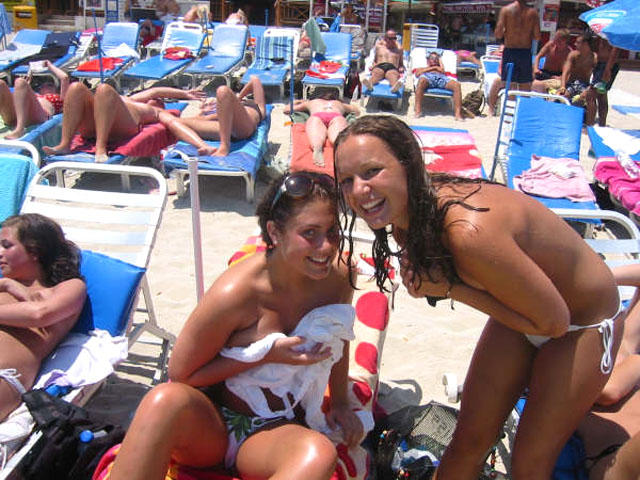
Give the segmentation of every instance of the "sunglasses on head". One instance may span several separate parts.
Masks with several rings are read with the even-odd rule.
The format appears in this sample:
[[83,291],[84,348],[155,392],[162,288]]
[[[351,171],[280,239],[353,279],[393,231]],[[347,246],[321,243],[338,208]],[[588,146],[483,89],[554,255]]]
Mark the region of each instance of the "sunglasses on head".
[[273,199],[270,209],[273,209],[284,193],[294,199],[302,199],[310,195],[313,191],[314,185],[318,185],[325,190],[329,192],[333,191],[335,187],[333,178],[325,174],[312,175],[304,172],[300,172],[287,175],[281,185]]

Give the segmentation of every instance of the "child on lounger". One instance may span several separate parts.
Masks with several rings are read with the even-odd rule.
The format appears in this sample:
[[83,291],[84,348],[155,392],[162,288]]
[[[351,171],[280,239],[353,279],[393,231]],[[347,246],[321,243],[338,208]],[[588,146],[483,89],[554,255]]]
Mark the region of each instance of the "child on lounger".
[[[203,468],[224,464],[244,478],[286,478],[312,480],[332,478],[337,457],[336,448],[326,436],[308,427],[310,411],[301,412],[296,400],[299,386],[309,384],[312,403],[321,400],[328,379],[331,390],[331,405],[325,421],[349,446],[359,443],[363,434],[362,425],[349,406],[347,399],[347,368],[352,315],[325,316],[315,327],[327,331],[325,340],[309,350],[306,342],[313,334],[301,338],[302,324],[322,311],[351,310],[352,290],[346,266],[338,260],[337,200],[332,178],[308,171],[284,175],[272,184],[256,211],[267,248],[231,267],[217,279],[194,310],[177,339],[169,365],[170,383],[157,386],[142,399],[111,472],[110,480],[162,479],[171,462]],[[276,386],[264,391],[259,388],[267,383],[242,384],[261,392],[246,398],[235,394],[238,378],[265,368],[271,373]],[[262,352],[253,359],[237,360],[233,353],[252,343]],[[281,373],[292,369],[306,381],[283,382]],[[311,375],[319,370],[325,373],[318,376]]]
[[48,60],[44,60],[44,65],[58,80],[60,84],[59,94],[54,84],[46,83],[39,88],[37,93],[30,87],[31,75],[29,74],[26,79],[19,77],[15,79],[13,95],[4,81],[0,79],[0,114],[5,124],[14,126],[14,130],[6,135],[5,139],[16,139],[24,135],[26,127],[42,123],[51,117],[62,112],[66,93],[69,86],[69,77],[65,72],[55,66]]
[[0,278],[0,421],[19,405],[22,393],[31,388],[39,370],[41,361],[53,350],[74,325],[83,307],[86,295],[86,288],[79,271],[79,252],[76,246],[65,239],[61,227],[49,218],[36,214],[25,214],[6,218],[0,231],[0,270],[4,278]]

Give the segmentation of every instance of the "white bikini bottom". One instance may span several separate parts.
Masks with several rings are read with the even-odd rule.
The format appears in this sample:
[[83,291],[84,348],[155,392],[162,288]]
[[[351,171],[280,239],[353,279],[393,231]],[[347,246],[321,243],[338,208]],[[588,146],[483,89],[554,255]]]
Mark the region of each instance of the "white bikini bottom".
[[0,369],[0,379],[4,380],[12,387],[21,395],[26,393],[26,389],[18,379],[20,375],[15,368],[10,368],[8,369]]
[[[598,329],[602,336],[602,340],[604,351],[600,364],[600,368],[603,374],[608,374],[611,372],[613,365],[612,355],[611,355],[613,343],[614,331],[614,322],[623,309],[621,304],[617,312],[612,318],[606,319],[596,324],[588,325],[570,325],[567,333],[570,332],[594,328]],[[537,335],[529,335],[525,334],[525,336],[534,347],[539,348],[552,337]]]

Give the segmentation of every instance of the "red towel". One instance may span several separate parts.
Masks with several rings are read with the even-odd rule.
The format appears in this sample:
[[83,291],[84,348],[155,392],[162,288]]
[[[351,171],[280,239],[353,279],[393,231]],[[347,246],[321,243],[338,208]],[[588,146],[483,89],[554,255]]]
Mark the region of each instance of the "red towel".
[[435,146],[428,148],[423,148],[423,153],[426,159],[431,160],[425,166],[428,171],[441,172],[451,173],[450,174],[472,178],[477,178],[481,177],[481,159],[475,145],[444,145],[442,146]]
[[314,163],[313,158],[313,152],[308,140],[304,123],[294,123],[292,126],[292,155],[290,167],[291,171],[312,171],[327,174],[333,177],[334,173],[333,164],[333,147],[327,139],[323,148],[324,166],[319,166]]
[[190,49],[186,47],[170,47],[165,50],[164,55],[164,59],[177,60],[181,60],[185,59],[194,58],[194,56]]
[[[113,70],[119,64],[123,63],[123,59],[116,57],[102,57],[102,67],[103,71]],[[94,72],[100,71],[100,63],[98,58],[82,63],[77,69],[77,71]]]

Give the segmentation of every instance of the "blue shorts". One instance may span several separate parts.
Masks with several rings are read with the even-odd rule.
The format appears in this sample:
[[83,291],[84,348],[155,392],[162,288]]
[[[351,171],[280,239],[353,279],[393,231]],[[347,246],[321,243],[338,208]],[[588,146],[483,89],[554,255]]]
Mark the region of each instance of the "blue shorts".
[[512,82],[519,83],[531,83],[533,79],[532,57],[531,50],[526,48],[505,48],[502,56],[501,79],[502,81],[506,81],[508,72],[507,65],[509,63],[513,63],[514,67],[513,66]]
[[448,82],[449,82],[449,78],[445,75],[441,73],[435,72],[426,72],[420,76],[426,79],[428,84],[426,88],[434,88],[445,89]]

